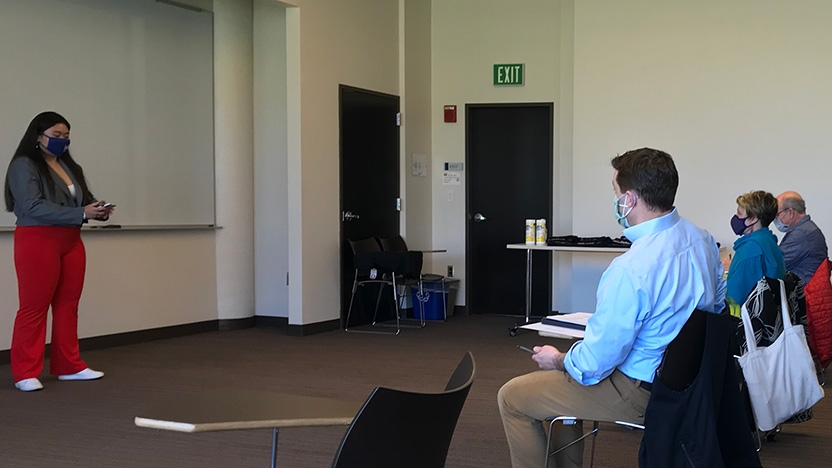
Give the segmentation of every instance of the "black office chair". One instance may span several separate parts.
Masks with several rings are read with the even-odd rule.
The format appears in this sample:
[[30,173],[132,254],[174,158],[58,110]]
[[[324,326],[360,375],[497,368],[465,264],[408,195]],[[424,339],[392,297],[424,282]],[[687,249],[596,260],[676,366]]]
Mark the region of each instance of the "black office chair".
[[469,352],[462,358],[442,393],[415,393],[379,387],[373,391],[349,427],[336,453],[332,468],[444,468],[449,447],[459,416],[476,374],[476,367],[472,354]]
[[[405,252],[409,251],[408,247],[404,238],[400,235],[396,235],[396,236],[379,239],[381,245],[382,251],[389,252]],[[443,275],[428,273],[424,273],[420,271],[419,274],[419,279],[429,282],[440,281],[445,278]]]
[[[405,278],[405,280],[410,281],[412,285],[416,285],[418,290],[415,299],[421,303],[422,317],[424,317],[424,303],[429,300],[429,295],[433,293],[442,293],[442,300],[444,316],[447,319],[447,289],[444,282],[445,276],[431,273],[423,273],[420,269],[418,277]],[[408,252],[409,250],[405,240],[400,234],[395,236],[379,239],[383,252]],[[425,283],[439,283],[439,288],[433,287],[425,288]]]
[[[375,238],[368,238],[363,240],[349,241],[353,254],[353,260],[355,271],[349,306],[345,326],[345,331],[352,332],[399,334],[402,328],[408,327],[403,321],[400,311],[400,287],[408,283],[406,278],[414,276],[418,277],[422,264],[422,257],[420,252],[383,252]],[[357,291],[359,287],[363,287],[373,285],[378,286],[378,293],[371,323],[372,329],[361,329],[351,328],[351,318]],[[389,285],[391,287],[395,320],[394,325],[379,320],[379,311],[384,288]],[[424,327],[424,308],[420,306],[421,314],[421,320],[419,324],[411,327]],[[377,327],[395,328],[390,331],[383,331]]]

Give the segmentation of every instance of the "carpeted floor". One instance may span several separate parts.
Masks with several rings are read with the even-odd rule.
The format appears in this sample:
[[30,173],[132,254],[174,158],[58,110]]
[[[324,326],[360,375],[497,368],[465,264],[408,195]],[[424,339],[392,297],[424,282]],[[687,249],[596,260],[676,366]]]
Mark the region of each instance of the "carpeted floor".
[[[528,354],[516,349],[517,343],[529,346],[546,342],[566,346],[565,342],[541,338],[525,330],[511,338],[507,331],[515,319],[495,316],[462,316],[443,323],[431,323],[424,330],[406,330],[399,336],[356,334],[339,331],[304,337],[288,336],[280,329],[253,329],[211,333],[93,351],[82,354],[90,366],[108,373],[103,380],[94,382],[60,382],[44,374],[44,390],[27,395],[14,389],[9,366],[0,366],[0,467],[28,468],[56,467],[267,467],[270,455],[270,429],[189,434],[139,428],[132,423],[135,415],[155,401],[175,395],[185,395],[205,389],[234,387],[363,401],[376,385],[419,391],[440,391],[463,353],[471,350],[477,362],[478,374],[459,421],[448,456],[447,467],[472,468],[509,466],[508,452],[495,401],[496,390],[510,377],[536,369]],[[784,427],[775,442],[764,445],[760,456],[765,467],[832,467],[832,405],[827,398],[816,405],[813,421]],[[278,466],[295,468],[328,467],[346,427],[286,428],[280,432]],[[595,467],[634,467],[641,433],[604,425],[598,438]]]

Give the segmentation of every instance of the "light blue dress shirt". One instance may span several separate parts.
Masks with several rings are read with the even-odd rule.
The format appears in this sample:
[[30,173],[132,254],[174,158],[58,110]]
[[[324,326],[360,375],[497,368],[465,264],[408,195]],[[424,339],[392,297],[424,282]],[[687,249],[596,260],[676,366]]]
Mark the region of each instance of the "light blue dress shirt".
[[584,339],[576,342],[566,354],[564,364],[567,371],[575,380],[584,385],[594,385],[607,377],[617,368],[629,377],[647,382],[652,382],[666,347],[679,332],[695,309],[716,313],[724,309],[725,281],[716,243],[710,234],[680,217],[674,208],[669,214],[625,229],[622,233],[633,243],[628,251],[613,260],[601,277],[597,291],[597,307],[587,324]]

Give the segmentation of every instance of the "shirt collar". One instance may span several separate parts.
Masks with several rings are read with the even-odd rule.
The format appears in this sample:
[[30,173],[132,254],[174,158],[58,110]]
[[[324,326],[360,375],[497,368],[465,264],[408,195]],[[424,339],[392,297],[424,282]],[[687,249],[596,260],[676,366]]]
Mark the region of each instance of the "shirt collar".
[[660,217],[649,220],[630,227],[623,230],[622,233],[627,239],[634,243],[640,238],[645,236],[663,231],[675,225],[680,219],[675,207],[673,207],[669,213]]
[[795,223],[791,225],[790,226],[789,230],[790,230],[810,220],[810,215],[806,214],[799,220]]

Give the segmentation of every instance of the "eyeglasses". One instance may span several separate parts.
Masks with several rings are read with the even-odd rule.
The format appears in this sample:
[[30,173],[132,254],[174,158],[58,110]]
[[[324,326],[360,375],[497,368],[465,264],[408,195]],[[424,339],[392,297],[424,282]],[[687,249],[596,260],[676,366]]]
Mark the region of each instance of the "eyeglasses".
[[778,211],[775,217],[779,217],[779,215],[793,208],[789,207],[782,210]]

